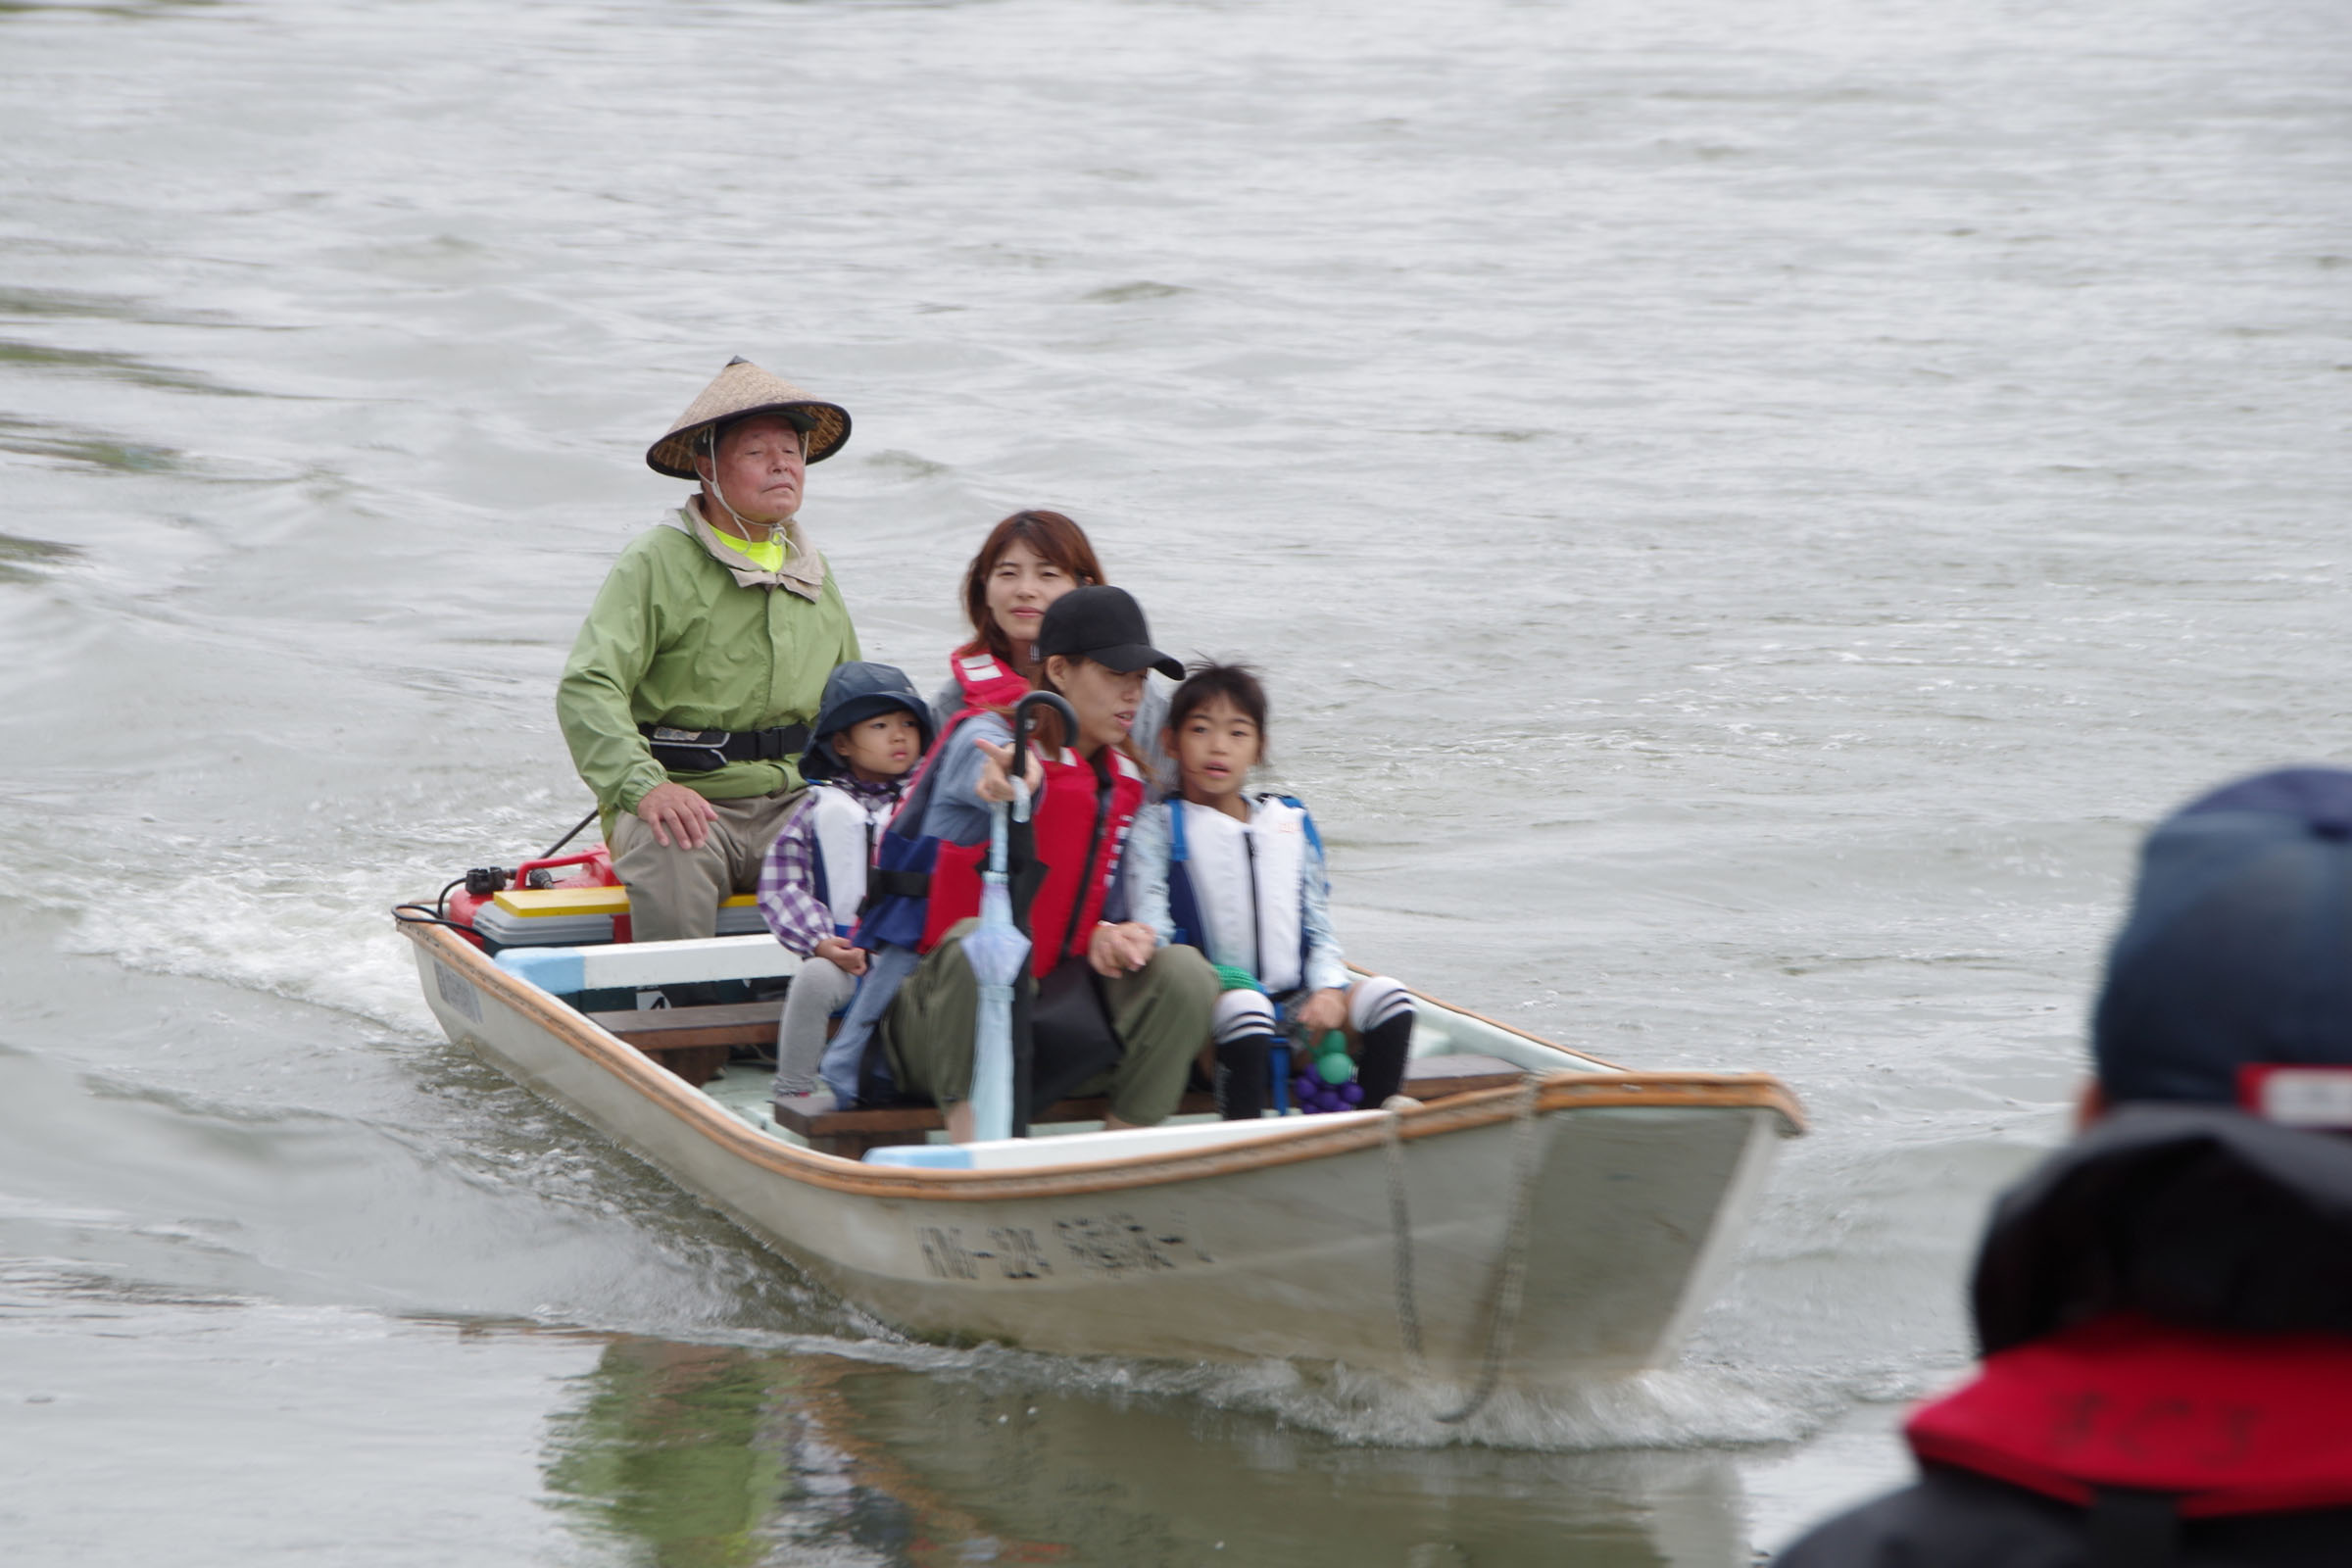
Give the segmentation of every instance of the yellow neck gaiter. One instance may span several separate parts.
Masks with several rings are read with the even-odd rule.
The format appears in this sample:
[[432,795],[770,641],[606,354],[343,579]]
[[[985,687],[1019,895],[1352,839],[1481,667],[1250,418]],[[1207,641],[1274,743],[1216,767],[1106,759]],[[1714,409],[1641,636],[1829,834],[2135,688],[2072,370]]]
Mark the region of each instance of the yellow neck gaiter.
[[785,560],[785,550],[779,530],[765,540],[757,542],[740,538],[725,530],[713,527],[710,531],[722,544],[744,556],[760,570],[771,572],[780,570]]

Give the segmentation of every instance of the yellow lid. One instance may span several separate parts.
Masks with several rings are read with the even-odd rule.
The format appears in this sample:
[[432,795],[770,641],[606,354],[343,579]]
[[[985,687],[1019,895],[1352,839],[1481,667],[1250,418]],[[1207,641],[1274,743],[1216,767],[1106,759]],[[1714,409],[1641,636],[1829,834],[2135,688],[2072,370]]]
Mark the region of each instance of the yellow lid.
[[[523,918],[589,915],[615,916],[628,914],[629,905],[625,888],[616,886],[600,887],[564,887],[539,890],[512,889],[494,895],[493,905],[508,914]],[[750,906],[756,903],[754,895],[740,894],[724,900],[724,906]]]
[[537,890],[512,889],[498,893],[493,900],[495,906],[508,914],[523,917],[544,917],[592,915],[614,916],[627,913],[629,906],[625,888],[615,887],[571,887]]

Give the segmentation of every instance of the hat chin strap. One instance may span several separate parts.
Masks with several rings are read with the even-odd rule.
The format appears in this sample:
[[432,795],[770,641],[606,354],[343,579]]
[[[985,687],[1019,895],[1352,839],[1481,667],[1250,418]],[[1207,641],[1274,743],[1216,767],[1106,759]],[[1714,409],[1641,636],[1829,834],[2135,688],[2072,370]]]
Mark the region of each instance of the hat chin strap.
[[725,496],[723,486],[716,476],[716,431],[714,427],[705,427],[701,444],[710,460],[710,473],[703,475],[698,463],[697,474],[706,484],[708,493],[715,498],[731,518],[746,531],[745,537],[750,539],[749,529],[760,528],[765,530],[758,542],[772,542],[783,520],[764,523],[756,522],[745,517],[735,510]]

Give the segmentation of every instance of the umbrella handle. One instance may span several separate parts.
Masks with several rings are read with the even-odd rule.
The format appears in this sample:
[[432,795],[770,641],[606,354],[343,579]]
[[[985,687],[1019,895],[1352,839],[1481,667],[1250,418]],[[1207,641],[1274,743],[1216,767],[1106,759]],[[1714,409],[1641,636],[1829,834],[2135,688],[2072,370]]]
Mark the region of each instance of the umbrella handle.
[[1012,756],[1010,773],[1016,779],[1026,777],[1030,710],[1037,705],[1049,706],[1060,715],[1064,726],[1065,744],[1074,744],[1078,734],[1078,722],[1071,705],[1060,694],[1046,690],[1034,690],[1017,701],[1012,710]]

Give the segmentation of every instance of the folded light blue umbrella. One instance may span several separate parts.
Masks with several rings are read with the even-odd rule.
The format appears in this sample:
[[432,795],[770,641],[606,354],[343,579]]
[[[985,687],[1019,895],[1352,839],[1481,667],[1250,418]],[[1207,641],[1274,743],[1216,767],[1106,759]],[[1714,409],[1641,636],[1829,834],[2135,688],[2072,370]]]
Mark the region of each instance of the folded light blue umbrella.
[[1033,945],[1012,919],[1006,872],[1008,818],[1028,821],[1030,799],[1015,751],[1013,787],[1016,798],[1010,808],[1001,801],[992,807],[990,861],[984,874],[979,925],[962,939],[961,950],[979,984],[973,1077],[970,1093],[977,1139],[992,1140],[1011,1137],[1014,1062],[1011,1038],[1012,994]]

